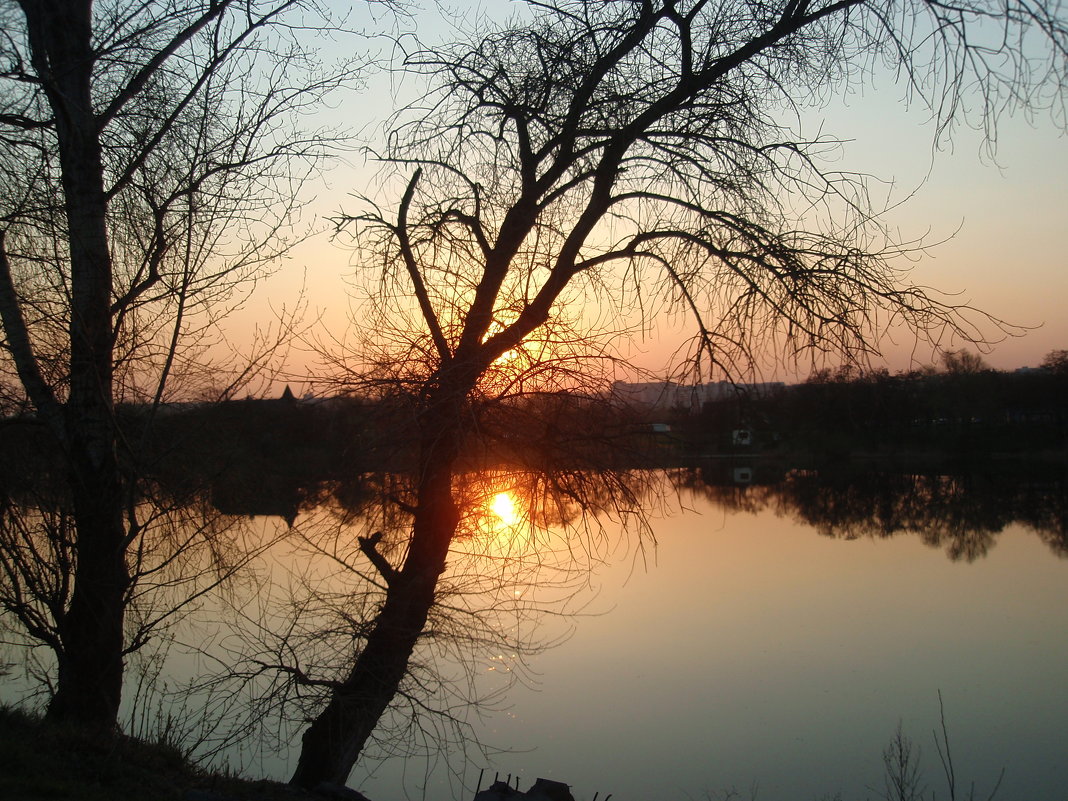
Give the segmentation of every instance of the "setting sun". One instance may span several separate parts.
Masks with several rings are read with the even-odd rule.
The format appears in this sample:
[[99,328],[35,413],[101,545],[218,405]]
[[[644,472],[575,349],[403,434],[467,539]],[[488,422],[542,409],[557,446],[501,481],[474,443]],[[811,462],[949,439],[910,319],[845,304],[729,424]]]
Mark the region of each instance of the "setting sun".
[[520,516],[517,510],[515,500],[510,492],[500,492],[495,495],[490,504],[490,509],[500,520],[504,524],[510,526],[519,522]]

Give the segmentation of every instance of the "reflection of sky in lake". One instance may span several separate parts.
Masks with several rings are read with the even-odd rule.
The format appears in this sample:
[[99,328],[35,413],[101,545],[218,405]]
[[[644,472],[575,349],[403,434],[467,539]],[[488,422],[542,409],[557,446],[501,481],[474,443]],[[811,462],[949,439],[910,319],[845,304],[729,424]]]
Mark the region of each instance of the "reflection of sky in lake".
[[[922,750],[926,782],[941,797],[946,794],[931,733],[938,722],[938,689],[943,693],[958,782],[986,798],[1002,766],[1007,769],[998,799],[1053,798],[1068,782],[1061,734],[1068,707],[1063,677],[1068,664],[1068,644],[1062,635],[1068,623],[1067,562],[1057,559],[1035,536],[1015,527],[1002,533],[990,555],[971,564],[951,561],[911,536],[847,542],[824,538],[770,513],[727,516],[696,500],[697,512],[656,522],[656,564],[644,569],[625,558],[599,569],[594,580],[602,590],[588,611],[606,613],[580,618],[573,638],[535,658],[540,688],[513,687],[508,696],[509,709],[488,719],[483,734],[490,745],[525,751],[495,758],[487,773],[520,774],[523,789],[538,776],[566,781],[579,800],[612,792],[615,799],[701,798],[733,785],[744,793],[756,782],[762,801],[817,798],[840,791],[845,799],[862,799],[883,791],[881,754],[899,720]],[[386,765],[361,788],[377,801],[396,800],[399,766]],[[418,795],[421,771],[408,764],[408,792]],[[445,786],[430,784],[428,798],[448,797]],[[465,776],[474,783],[480,765],[471,765]]]
[[[993,538],[990,553],[972,562],[947,559],[948,544],[929,548],[915,534],[847,541],[823,536],[772,512],[726,514],[703,497],[682,490],[682,503],[692,511],[651,521],[656,541],[592,528],[570,538],[526,528],[521,519],[530,485],[489,481],[464,488],[475,502],[470,518],[475,535],[456,541],[445,580],[467,593],[447,600],[470,610],[502,608],[501,624],[514,625],[527,642],[553,642],[573,630],[574,636],[529,658],[536,687],[521,682],[508,690],[501,708],[475,725],[486,746],[514,751],[491,758],[448,754],[427,777],[425,759],[397,759],[356,768],[351,781],[375,801],[400,801],[404,797],[467,801],[480,772],[518,775],[524,790],[539,776],[567,782],[579,801],[612,793],[617,801],[703,799],[734,785],[746,799],[755,783],[760,801],[808,801],[841,792],[844,801],[881,797],[883,752],[899,720],[922,751],[926,785],[947,798],[931,733],[938,724],[938,691],[942,690],[959,785],[976,782],[977,797],[986,798],[1003,765],[1007,773],[997,799],[1055,799],[1068,782],[1061,735],[1068,708],[1064,677],[1068,663],[1068,559],[1058,558],[1035,533],[1014,524]],[[311,538],[281,543],[259,573],[274,584],[237,593],[250,621],[284,599],[298,577],[336,596],[344,612],[354,612],[354,576],[339,566],[345,559],[366,570],[354,538],[367,527],[351,528],[345,515],[323,508],[302,514],[296,526]],[[486,688],[501,687],[515,661],[511,652],[485,645],[474,659]],[[211,648],[235,645],[239,633],[207,604],[199,614],[212,623],[183,638]],[[251,775],[287,779],[289,765],[269,751],[229,756]],[[211,665],[177,649],[169,661],[171,687]],[[558,610],[583,610],[579,617],[524,614],[540,602]],[[255,518],[264,538],[283,531],[277,518]],[[544,519],[572,519],[573,509],[541,506]],[[923,495],[927,508],[951,510],[946,497]],[[449,780],[445,762],[469,784],[467,792]],[[980,497],[961,494],[958,506],[980,507]],[[762,489],[752,486],[745,498],[758,498]],[[2,695],[19,692],[10,681]]]

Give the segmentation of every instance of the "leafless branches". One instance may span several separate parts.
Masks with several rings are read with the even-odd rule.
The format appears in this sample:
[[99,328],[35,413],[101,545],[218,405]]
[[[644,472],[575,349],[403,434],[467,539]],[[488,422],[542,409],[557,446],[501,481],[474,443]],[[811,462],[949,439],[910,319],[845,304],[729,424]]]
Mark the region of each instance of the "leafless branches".
[[[72,591],[52,610],[60,680],[53,713],[107,730],[114,728],[121,690],[122,656],[213,587],[231,578],[244,559],[229,552],[210,527],[194,526],[181,535],[171,507],[151,507],[139,481],[144,469],[138,444],[121,432],[115,405],[125,401],[158,407],[177,393],[203,395],[208,338],[221,317],[240,305],[258,278],[303,234],[298,222],[306,181],[319,171],[344,138],[309,121],[312,110],[360,69],[357,59],[322,69],[308,39],[331,28],[316,5],[295,0],[155,3],[20,1],[0,8],[0,320],[0,374],[19,384],[40,419],[50,427],[69,492],[59,502],[72,521],[54,547],[67,549]],[[231,377],[238,382],[279,346],[268,343]],[[57,536],[51,527],[36,523],[35,533],[13,530],[15,549],[33,538]],[[4,581],[29,580],[13,555]],[[35,591],[15,584],[2,590],[15,596]],[[190,557],[208,552],[209,567]]]
[[293,782],[343,781],[401,684],[422,632],[432,631],[446,562],[463,546],[469,503],[462,480],[464,463],[481,436],[481,411],[517,390],[547,395],[572,380],[588,388],[611,349],[600,334],[644,326],[651,312],[680,310],[696,322],[694,354],[705,368],[737,375],[771,350],[780,355],[833,351],[857,361],[878,349],[878,332],[897,321],[934,342],[979,341],[1008,329],[998,320],[911,282],[901,261],[922,251],[923,242],[901,242],[886,231],[865,177],[832,170],[825,156],[834,139],[808,137],[786,121],[809,105],[890,66],[913,96],[932,108],[936,138],[962,120],[979,121],[993,140],[996,117],[1009,106],[1063,102],[1067,32],[1057,7],[1034,14],[983,0],[948,6],[921,2],[692,0],[550,0],[532,3],[528,23],[489,31],[450,47],[409,51],[402,69],[428,78],[426,97],[398,114],[380,156],[397,187],[382,203],[369,199],[337,224],[354,235],[360,254],[358,283],[374,301],[359,382],[408,404],[412,426],[412,525],[404,550],[391,560],[369,546],[362,554],[386,581],[381,611],[346,676],[308,730]]
[[[835,139],[802,137],[784,121],[818,97],[866,79],[884,64],[900,70],[911,92],[935,111],[937,136],[965,118],[987,127],[992,140],[998,115],[1013,103],[1034,107],[1063,101],[1065,27],[1050,8],[1041,23],[1018,10],[972,3],[955,6],[854,1],[832,3],[540,3],[532,26],[491,33],[474,44],[410,53],[404,69],[426,74],[435,88],[424,100],[399,115],[383,159],[413,173],[396,218],[373,206],[343,222],[360,228],[368,253],[377,254],[387,276],[397,264],[416,288],[418,318],[405,317],[406,325],[429,331],[441,361],[478,349],[486,366],[556,315],[585,300],[578,286],[594,284],[630,312],[662,302],[695,317],[701,353],[715,367],[737,372],[775,344],[790,354],[814,348],[861,357],[877,348],[874,333],[898,321],[938,342],[983,339],[1005,328],[999,321],[907,281],[907,263],[924,245],[894,240],[881,226],[864,177],[836,172],[822,158]],[[991,40],[990,26],[996,19],[1003,37]]]

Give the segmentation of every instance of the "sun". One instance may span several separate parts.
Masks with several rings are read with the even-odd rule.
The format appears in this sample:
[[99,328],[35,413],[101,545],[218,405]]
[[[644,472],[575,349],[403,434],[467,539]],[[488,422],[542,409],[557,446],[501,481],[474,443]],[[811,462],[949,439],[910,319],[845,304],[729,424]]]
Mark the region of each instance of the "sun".
[[510,492],[500,492],[494,496],[489,505],[490,510],[495,514],[504,525],[511,526],[519,522],[520,517],[515,500]]
[[[504,352],[494,360],[493,365],[498,368],[505,366],[517,359],[519,355],[519,348],[513,348]],[[484,342],[504,330],[507,326],[494,319],[491,323],[483,339]]]

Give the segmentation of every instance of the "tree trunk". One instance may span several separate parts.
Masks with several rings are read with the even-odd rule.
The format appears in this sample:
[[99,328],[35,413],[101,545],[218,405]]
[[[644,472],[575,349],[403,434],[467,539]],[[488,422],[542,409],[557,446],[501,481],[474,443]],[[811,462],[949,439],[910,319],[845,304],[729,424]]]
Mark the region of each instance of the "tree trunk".
[[454,403],[446,403],[434,414],[427,415],[438,423],[424,423],[417,494],[417,505],[409,551],[403,567],[388,577],[386,600],[362,651],[345,681],[335,689],[327,707],[304,733],[299,761],[290,783],[310,789],[322,782],[345,783],[363,747],[395,695],[406,672],[411,655],[433,605],[439,576],[444,571],[449,547],[458,525],[459,515],[452,496],[453,470],[461,436]]
[[59,655],[57,690],[47,710],[48,717],[100,731],[111,731],[116,728],[123,680],[124,616],[129,578],[125,560],[125,532],[121,518],[121,498],[115,472],[94,472],[78,437],[70,446],[83,451],[71,455],[72,464],[70,469],[77,540],[75,544],[75,582],[70,604],[59,624],[62,651]]
[[123,520],[124,500],[117,456],[113,409],[112,261],[108,245],[102,152],[91,94],[93,61],[90,0],[22,0],[33,63],[54,115],[68,229],[70,269],[70,387],[63,420],[76,534],[74,588],[70,605],[59,622],[61,644],[57,693],[49,706],[48,716],[107,731],[115,727],[121,695],[124,615],[129,578],[125,560],[126,534]]

